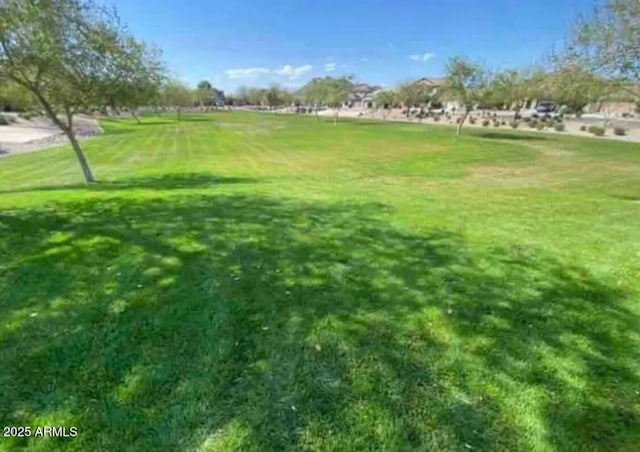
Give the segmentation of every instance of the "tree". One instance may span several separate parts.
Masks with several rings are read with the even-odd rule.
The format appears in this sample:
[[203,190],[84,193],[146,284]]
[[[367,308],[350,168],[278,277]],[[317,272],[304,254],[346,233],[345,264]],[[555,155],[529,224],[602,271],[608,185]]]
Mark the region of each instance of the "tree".
[[449,95],[459,103],[463,107],[464,111],[463,115],[460,119],[457,130],[456,135],[460,135],[465,121],[476,103],[481,103],[487,98],[489,91],[489,81],[487,72],[480,66],[469,61],[463,57],[453,57],[448,62],[446,68],[446,74],[447,88]]
[[200,107],[204,107],[205,105],[213,103],[215,90],[209,81],[203,80],[198,83],[197,88],[195,94],[196,99],[200,105]]
[[258,105],[260,106],[267,103],[266,95],[268,90],[256,88],[247,88],[247,99],[249,105]]
[[326,93],[327,86],[323,78],[316,77],[306,84],[301,90],[302,95],[306,103],[313,105],[316,117],[318,120],[318,110],[319,106],[325,102],[327,96]]
[[61,129],[70,141],[87,182],[95,180],[86,157],[79,144],[73,128],[74,117],[79,110],[105,104],[114,90],[129,83],[134,76],[133,72],[146,65],[146,61],[139,61],[140,53],[132,49],[139,43],[128,34],[113,10],[98,6],[89,0],[1,0],[0,5],[0,79],[7,79],[30,92],[54,124]]
[[410,108],[416,105],[428,101],[428,94],[423,86],[414,82],[406,82],[397,87],[396,93],[397,100],[406,107],[406,117],[410,117]]
[[278,85],[272,85],[266,92],[264,95],[265,100],[270,109],[274,109],[284,104],[285,102],[283,91]]
[[126,83],[120,83],[113,87],[109,93],[110,99],[110,106],[114,109],[125,107],[129,109],[133,117],[140,123],[136,111],[142,106],[158,103],[162,85],[166,80],[165,69],[160,59],[160,54],[158,50],[148,48],[144,43],[132,42],[129,46],[129,51],[135,54],[134,58],[129,57],[119,76],[121,81],[126,79]]
[[549,77],[549,82],[553,98],[558,104],[566,106],[578,116],[582,113],[583,109],[589,104],[600,100],[615,87],[610,81],[601,76],[589,72],[585,69],[580,67],[567,67],[558,67]]
[[194,101],[194,96],[192,91],[183,83],[177,80],[170,80],[163,88],[161,96],[165,105],[167,106],[176,108],[177,116],[177,120],[181,121],[181,108],[192,106]]
[[351,77],[344,76],[339,78],[327,77],[322,81],[324,96],[324,102],[333,110],[334,122],[336,126],[339,112],[345,102],[347,102],[353,86]]
[[373,98],[373,102],[377,109],[382,109],[383,121],[386,121],[388,113],[396,102],[396,93],[392,90],[383,90],[377,92]]
[[591,14],[579,20],[562,58],[572,61],[579,61],[579,66],[587,69],[587,71],[613,78],[635,83],[640,82],[640,0],[603,0],[603,3],[596,7]]
[[248,93],[248,88],[244,86],[241,86],[237,88],[234,98],[234,105],[245,105],[249,104]]
[[37,103],[30,91],[12,81],[5,80],[5,81],[0,80],[0,105],[6,105],[21,110],[27,110],[37,105]]
[[492,99],[492,103],[502,105],[514,110],[514,120],[515,120],[525,98],[526,88],[524,76],[518,70],[506,70],[495,75],[492,80],[489,97]]

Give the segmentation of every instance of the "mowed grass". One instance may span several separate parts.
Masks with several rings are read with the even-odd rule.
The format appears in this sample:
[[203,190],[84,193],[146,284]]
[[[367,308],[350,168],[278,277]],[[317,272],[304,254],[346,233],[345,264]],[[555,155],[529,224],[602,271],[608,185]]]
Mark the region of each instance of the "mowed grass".
[[32,450],[337,450],[505,450],[637,450],[640,446],[640,145],[530,133],[475,130],[456,140],[450,127],[342,121],[335,126],[325,120],[279,115],[222,112],[189,116],[179,124],[170,116],[104,122],[106,135],[83,144],[100,183],[86,188],[69,147],[0,159],[0,425],[77,426],[77,438],[0,438],[0,451],[26,447]]

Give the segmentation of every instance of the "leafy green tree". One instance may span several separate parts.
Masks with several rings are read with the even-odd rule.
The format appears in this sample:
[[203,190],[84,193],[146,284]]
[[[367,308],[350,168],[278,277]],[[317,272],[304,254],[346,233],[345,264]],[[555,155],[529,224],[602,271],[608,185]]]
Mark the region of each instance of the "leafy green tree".
[[30,92],[54,124],[60,128],[70,141],[87,182],[95,180],[88,162],[75,134],[73,124],[74,117],[78,111],[107,103],[114,91],[123,86],[128,86],[136,76],[136,71],[146,65],[137,46],[138,42],[125,29],[114,10],[99,6],[89,0],[1,0],[0,5],[0,79],[7,79]]
[[603,0],[590,14],[580,19],[575,29],[565,52],[562,57],[571,61],[578,61],[587,71],[634,83],[640,82],[640,0]]
[[383,121],[386,121],[388,114],[391,110],[393,106],[396,102],[397,96],[395,91],[391,90],[383,90],[376,93],[373,99],[373,102],[376,108],[382,111]]
[[609,92],[614,89],[614,85],[610,81],[603,77],[589,72],[583,68],[579,67],[560,67],[550,77],[550,86],[553,93],[552,97],[558,104],[567,106],[570,110],[574,112],[579,116],[588,104],[599,101]]
[[344,104],[348,101],[353,85],[351,77],[343,76],[338,78],[327,77],[321,82],[324,86],[323,93],[324,91],[324,103],[333,110],[334,125],[336,125],[340,110]]
[[281,106],[285,103],[285,96],[282,89],[277,85],[273,85],[265,92],[264,98],[266,102],[270,109],[274,109]]
[[409,117],[411,107],[429,101],[429,96],[424,87],[418,83],[412,82],[405,82],[398,86],[396,90],[396,95],[397,101],[406,107],[406,116]]
[[130,66],[122,69],[120,77],[127,78],[127,83],[119,83],[113,86],[109,92],[110,100],[110,106],[114,109],[121,107],[127,107],[134,118],[140,123],[137,112],[140,107],[153,105],[159,103],[160,90],[166,79],[166,70],[160,59],[160,52],[156,49],[150,49],[143,42],[130,42],[129,51],[136,54],[136,58],[129,58],[125,63]]
[[247,100],[250,105],[257,105],[261,106],[267,103],[266,94],[267,96],[267,90],[263,89],[255,88],[247,88]]
[[458,125],[456,136],[460,135],[465,121],[476,103],[483,103],[490,93],[490,80],[486,70],[480,66],[469,61],[463,57],[453,57],[448,62],[446,68],[446,74],[447,88],[449,95],[459,103],[463,107],[464,111]]
[[36,106],[37,102],[29,90],[9,80],[4,81],[0,80],[0,105],[10,106],[22,110],[28,110]]
[[196,99],[202,108],[206,105],[210,105],[214,101],[214,97],[215,91],[213,87],[209,81],[203,80],[198,83],[197,88],[195,94]]
[[317,77],[306,84],[301,90],[302,96],[306,103],[312,105],[314,108],[316,119],[318,119],[318,108],[325,103],[327,97],[326,92],[327,86],[325,83],[325,79]]
[[522,73],[516,70],[506,70],[495,75],[492,79],[488,95],[491,99],[490,103],[505,106],[514,110],[514,120],[518,113],[526,96],[526,81]]
[[177,116],[177,120],[181,121],[181,108],[193,106],[194,102],[194,93],[183,83],[177,80],[170,80],[163,88],[161,96],[165,105],[176,109]]

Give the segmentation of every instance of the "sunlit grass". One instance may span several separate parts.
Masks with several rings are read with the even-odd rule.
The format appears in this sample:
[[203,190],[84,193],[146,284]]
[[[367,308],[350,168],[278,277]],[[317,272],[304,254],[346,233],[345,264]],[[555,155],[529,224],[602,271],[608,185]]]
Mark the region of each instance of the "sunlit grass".
[[344,121],[335,126],[309,117],[220,113],[190,117],[178,125],[171,116],[105,122],[106,135],[84,143],[100,183],[86,188],[69,147],[0,160],[0,425],[77,425],[78,438],[1,438],[0,448],[103,450],[636,450],[640,440],[640,150],[633,144],[534,134],[475,131],[457,141],[450,128]]

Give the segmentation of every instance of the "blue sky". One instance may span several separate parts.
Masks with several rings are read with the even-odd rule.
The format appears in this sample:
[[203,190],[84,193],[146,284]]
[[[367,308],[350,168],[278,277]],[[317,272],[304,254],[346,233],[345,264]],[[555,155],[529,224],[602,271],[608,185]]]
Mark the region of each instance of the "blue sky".
[[448,57],[461,54],[494,68],[528,66],[536,63],[564,38],[578,13],[590,11],[595,0],[386,0],[182,0],[112,0],[121,16],[137,36],[161,48],[168,65],[178,77],[193,85],[206,78],[219,88],[231,91],[240,85],[263,86],[276,82],[289,87],[300,86],[314,76],[352,74],[360,81],[391,86],[410,78],[441,75]]

